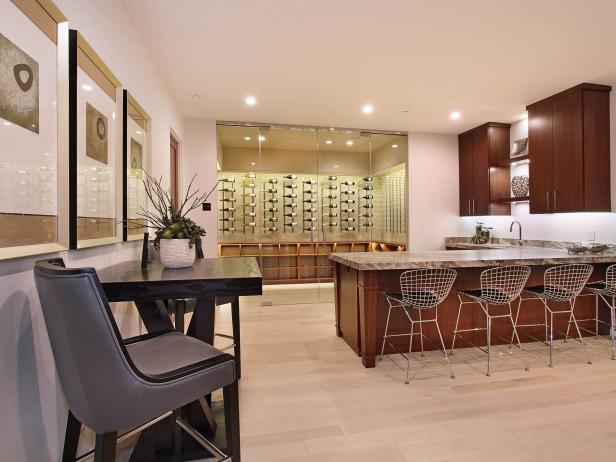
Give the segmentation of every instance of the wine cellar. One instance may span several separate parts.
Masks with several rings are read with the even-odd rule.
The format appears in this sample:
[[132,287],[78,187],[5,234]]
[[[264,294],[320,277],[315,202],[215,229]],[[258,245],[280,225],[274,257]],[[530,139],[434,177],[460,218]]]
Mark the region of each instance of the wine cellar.
[[[346,152],[307,150],[304,144],[284,151],[277,147],[271,129],[267,135],[255,135],[259,145],[255,148],[234,146],[223,137],[219,146],[222,163],[218,176],[218,235],[220,257],[245,256],[257,256],[265,282],[270,284],[283,283],[328,282],[333,280],[333,268],[327,254],[333,252],[405,251],[407,222],[406,207],[406,163],[393,163],[396,158],[380,163],[369,149],[373,143],[367,143],[367,149]],[[280,139],[287,134],[299,138],[297,131],[286,129],[276,133]],[[245,142],[253,140],[242,126],[243,132],[235,138]],[[334,133],[329,129],[325,135],[325,145],[333,144]],[[397,136],[388,145],[400,146],[407,137]],[[344,132],[344,145],[349,147],[352,133]],[[237,169],[241,164],[259,167],[251,171]],[[376,164],[385,166],[376,172],[371,168]],[[357,142],[366,144],[366,135]],[[271,140],[267,149],[264,140]],[[292,170],[284,167],[299,167]],[[278,145],[284,144],[278,139]]]

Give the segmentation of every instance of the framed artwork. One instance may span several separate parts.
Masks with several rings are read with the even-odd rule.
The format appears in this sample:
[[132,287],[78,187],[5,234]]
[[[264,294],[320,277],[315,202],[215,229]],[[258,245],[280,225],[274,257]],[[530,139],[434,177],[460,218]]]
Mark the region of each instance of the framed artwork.
[[0,0],[0,259],[12,258],[64,250],[68,247],[68,217],[59,212],[66,209],[68,198],[66,188],[59,187],[65,179],[61,167],[66,165],[66,138],[62,136],[67,128],[66,119],[68,100],[64,97],[68,73],[67,48],[68,27],[66,19],[51,1],[21,0]]
[[69,184],[71,202],[69,207],[70,223],[70,248],[82,248],[119,242],[122,238],[122,164],[121,160],[122,126],[121,121],[122,101],[121,84],[83,37],[76,30],[69,30],[69,137],[70,141],[69,158],[70,177]]
[[145,221],[141,214],[141,210],[147,210],[148,202],[143,182],[146,172],[150,172],[150,130],[151,120],[148,114],[128,91],[124,89],[123,96],[123,109],[124,119],[123,130],[124,138],[123,149],[124,185],[123,208],[124,212],[123,223],[123,240],[127,241],[132,240],[143,239],[143,233],[147,230]]

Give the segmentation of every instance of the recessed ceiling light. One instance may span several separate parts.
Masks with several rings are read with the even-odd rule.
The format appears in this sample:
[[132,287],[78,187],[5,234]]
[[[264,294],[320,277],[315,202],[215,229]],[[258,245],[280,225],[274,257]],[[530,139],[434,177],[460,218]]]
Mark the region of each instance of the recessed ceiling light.
[[246,141],[250,141],[251,139],[251,137],[247,136],[245,136],[244,139]]
[[372,105],[371,104],[367,104],[363,106],[362,111],[367,114],[372,113],[374,109]]
[[325,143],[329,145],[333,144],[332,143],[332,140],[326,140]]
[[396,148],[398,148],[398,144],[392,144],[392,146],[391,147],[395,149]]
[[142,134],[143,132],[139,130],[135,132],[137,133],[135,134]]
[[192,97],[196,99],[198,99],[202,97],[198,94],[193,94]]
[[266,139],[266,137],[262,135],[259,136],[259,141],[265,141]]
[[88,91],[92,91],[93,89],[93,87],[91,85],[87,84],[82,84],[81,87],[83,90]]
[[328,129],[332,132],[335,131],[335,128],[332,127]]
[[346,145],[350,146],[354,144],[352,140],[348,140],[347,142],[346,140]]
[[520,120],[526,119],[528,118],[528,114],[526,112],[522,114],[519,117]]
[[6,121],[2,123],[4,124],[3,125],[7,126],[11,126],[12,124],[10,122]]
[[461,115],[462,114],[458,111],[455,111],[450,113],[450,117],[452,120],[456,120],[460,119]]
[[247,96],[245,99],[245,103],[250,106],[252,106],[256,105],[256,98],[252,96]]
[[257,164],[255,162],[251,162],[251,166],[255,166]]
[[333,168],[339,168],[339,165],[334,165]]

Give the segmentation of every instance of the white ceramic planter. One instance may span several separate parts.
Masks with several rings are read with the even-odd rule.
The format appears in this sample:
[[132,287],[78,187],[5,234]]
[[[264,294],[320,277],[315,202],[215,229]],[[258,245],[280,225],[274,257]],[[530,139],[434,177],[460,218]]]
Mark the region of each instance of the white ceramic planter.
[[167,268],[182,268],[191,266],[195,262],[196,254],[196,250],[194,246],[190,247],[190,239],[160,239],[160,259],[162,264]]

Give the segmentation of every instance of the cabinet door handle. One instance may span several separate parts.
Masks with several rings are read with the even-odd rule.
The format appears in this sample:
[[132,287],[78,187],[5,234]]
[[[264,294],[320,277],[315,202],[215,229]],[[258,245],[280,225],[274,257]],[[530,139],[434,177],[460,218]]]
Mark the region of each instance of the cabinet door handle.
[[557,209],[556,192],[556,190],[553,190],[553,206],[555,212]]
[[475,199],[473,199],[472,202],[472,210],[474,216],[475,214]]
[[471,215],[471,201],[469,198],[468,203],[468,214]]
[[546,196],[547,206],[546,210],[549,211],[550,209],[549,196],[549,192],[550,191],[546,190]]

